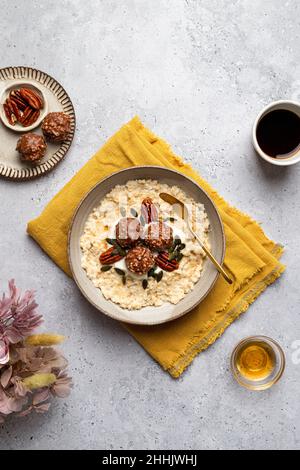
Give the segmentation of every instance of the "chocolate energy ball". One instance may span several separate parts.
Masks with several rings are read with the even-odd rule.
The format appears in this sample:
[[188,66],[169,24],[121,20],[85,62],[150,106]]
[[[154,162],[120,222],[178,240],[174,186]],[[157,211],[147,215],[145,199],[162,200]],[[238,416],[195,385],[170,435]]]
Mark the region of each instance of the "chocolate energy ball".
[[56,143],[60,143],[64,142],[67,138],[71,130],[71,119],[69,115],[65,113],[61,112],[50,112],[44,119],[42,123],[42,130],[45,137],[50,141]]
[[116,227],[116,238],[120,246],[125,247],[129,247],[133,246],[137,243],[140,238],[141,232],[141,226],[137,218],[121,218]]
[[164,250],[168,248],[172,245],[173,241],[173,231],[171,227],[164,223],[160,221],[161,222],[156,222],[152,223],[148,226],[145,238],[145,243],[150,249],[160,251]]
[[20,157],[22,161],[28,162],[33,164],[37,164],[44,156],[46,151],[47,145],[43,136],[36,134],[32,133],[28,133],[21,136],[17,143],[16,150],[20,153]]
[[137,246],[131,249],[130,249],[126,256],[125,261],[128,270],[138,275],[141,275],[145,274],[154,266],[155,260],[151,252],[147,247],[141,246]]

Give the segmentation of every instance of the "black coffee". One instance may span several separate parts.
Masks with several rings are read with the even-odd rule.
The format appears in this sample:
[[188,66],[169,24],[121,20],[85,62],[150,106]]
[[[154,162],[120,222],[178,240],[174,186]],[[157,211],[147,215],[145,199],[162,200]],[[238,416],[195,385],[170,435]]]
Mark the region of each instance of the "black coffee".
[[276,158],[287,158],[300,149],[300,118],[293,111],[281,110],[275,110],[268,113],[259,121],[256,132],[258,144],[263,151],[265,153],[271,157]]

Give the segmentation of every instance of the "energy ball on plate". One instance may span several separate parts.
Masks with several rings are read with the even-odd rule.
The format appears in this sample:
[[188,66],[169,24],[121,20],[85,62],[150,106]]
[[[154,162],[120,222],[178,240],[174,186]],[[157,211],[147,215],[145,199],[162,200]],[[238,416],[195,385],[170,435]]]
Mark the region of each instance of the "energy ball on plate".
[[148,226],[145,238],[145,244],[153,250],[161,251],[167,249],[172,245],[173,241],[173,229],[169,226],[163,222],[159,221],[159,222],[152,223]]
[[116,238],[120,246],[125,247],[130,247],[135,245],[139,241],[141,233],[141,226],[137,218],[125,218],[120,219],[116,227]]
[[142,275],[147,273],[155,264],[155,260],[151,252],[147,247],[141,246],[137,246],[131,249],[130,249],[126,256],[125,261],[128,270],[138,275]]
[[67,138],[71,130],[71,119],[69,115],[65,113],[61,112],[50,112],[44,119],[42,123],[42,130],[45,137],[50,141],[56,143],[60,143],[64,142]]
[[35,164],[39,163],[44,156],[46,151],[47,145],[43,136],[36,134],[32,133],[28,133],[21,136],[17,143],[16,150],[20,153],[20,157],[22,161],[32,163],[30,164]]

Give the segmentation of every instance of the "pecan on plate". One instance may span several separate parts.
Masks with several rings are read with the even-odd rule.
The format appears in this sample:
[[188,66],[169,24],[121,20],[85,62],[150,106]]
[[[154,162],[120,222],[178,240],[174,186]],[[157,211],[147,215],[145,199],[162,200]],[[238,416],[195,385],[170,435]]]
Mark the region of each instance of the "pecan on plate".
[[155,205],[150,197],[146,197],[142,202],[141,207],[141,214],[144,220],[147,224],[158,220],[158,211],[156,205]]
[[43,105],[43,101],[41,97],[35,92],[31,89],[27,88],[20,88],[19,92],[22,99],[32,108],[36,110],[42,109]]
[[3,105],[3,110],[4,108],[5,115],[9,123],[9,124],[14,125],[16,124],[17,120],[16,116],[14,114],[11,110],[11,109],[7,103],[5,102]]
[[100,255],[99,259],[102,265],[108,265],[113,264],[122,259],[122,257],[115,248],[116,247],[112,247]]
[[22,98],[18,90],[12,90],[9,95],[10,100],[14,102],[18,106],[19,110],[24,111],[24,110],[27,106],[27,104]]
[[157,266],[166,271],[171,272],[178,269],[179,268],[179,264],[177,260],[174,259],[170,260],[169,261],[169,256],[170,256],[168,252],[162,252],[155,258],[155,262]]
[[11,111],[11,113],[15,116],[17,121],[19,121],[21,117],[21,113],[18,107],[14,101],[9,98],[7,98],[6,103]]
[[31,114],[30,112],[26,119],[22,121],[22,125],[25,127],[28,127],[32,125],[38,118],[40,114],[40,111],[38,110],[32,109]]

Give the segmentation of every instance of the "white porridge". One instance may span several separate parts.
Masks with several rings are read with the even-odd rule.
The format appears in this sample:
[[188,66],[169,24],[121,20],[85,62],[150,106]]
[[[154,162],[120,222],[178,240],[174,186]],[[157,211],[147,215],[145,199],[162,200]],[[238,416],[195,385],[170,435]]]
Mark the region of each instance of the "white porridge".
[[[204,244],[209,248],[209,221],[204,206],[187,196],[179,187],[162,184],[154,180],[132,180],[123,185],[115,186],[92,212],[88,217],[80,241],[82,255],[81,264],[89,278],[96,287],[100,289],[105,298],[127,309],[139,309],[146,306],[159,306],[166,302],[177,304],[194,286],[201,276],[205,255],[197,241],[193,239],[184,221],[172,212],[172,207],[158,196],[162,192],[171,194],[187,205],[192,218],[193,228]],[[116,250],[114,244],[116,240],[116,224],[124,217],[141,221],[141,232],[147,231],[151,225],[151,219],[149,225],[141,216],[141,202],[149,197],[157,209],[159,221],[172,232],[172,245],[162,253],[154,250],[150,253],[142,237],[137,243],[143,256],[143,249],[150,258],[156,260],[150,271],[136,274],[129,269],[127,249],[118,245]],[[158,257],[174,259],[171,264],[177,267],[170,271],[164,269],[164,265],[158,262]],[[108,262],[109,254],[105,255],[110,248],[117,256],[117,261],[112,263]],[[100,262],[99,258],[102,253],[106,258],[104,264]]]

